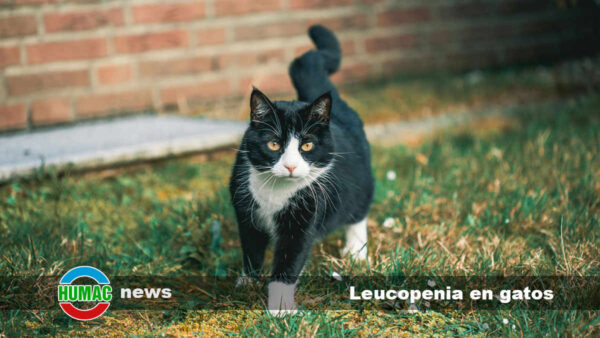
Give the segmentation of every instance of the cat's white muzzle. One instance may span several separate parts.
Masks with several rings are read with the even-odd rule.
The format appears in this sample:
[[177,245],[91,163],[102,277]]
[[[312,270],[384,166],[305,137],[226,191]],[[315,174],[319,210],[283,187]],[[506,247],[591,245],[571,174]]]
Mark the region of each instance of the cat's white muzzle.
[[290,137],[290,140],[283,154],[271,170],[272,174],[277,177],[304,178],[310,173],[310,166],[304,159],[300,153],[299,147],[300,143],[298,139],[294,137]]

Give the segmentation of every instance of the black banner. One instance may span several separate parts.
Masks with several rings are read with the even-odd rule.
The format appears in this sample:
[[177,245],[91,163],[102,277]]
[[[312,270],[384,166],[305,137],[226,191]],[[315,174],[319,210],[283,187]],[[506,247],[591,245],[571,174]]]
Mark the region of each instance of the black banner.
[[[300,309],[327,310],[350,310],[375,309],[395,311],[408,309],[410,304],[419,309],[448,310],[474,309],[495,310],[525,309],[530,310],[600,310],[600,277],[543,276],[537,277],[511,276],[507,277],[483,276],[464,277],[448,276],[301,276],[297,285],[296,302]],[[162,310],[195,309],[230,310],[265,309],[268,277],[236,286],[238,277],[183,276],[179,277],[147,276],[109,276],[112,291],[111,310]],[[30,277],[24,276],[0,277],[0,310],[58,310],[58,288],[59,276]],[[95,305],[88,302],[74,302],[73,304],[83,309]],[[80,278],[76,284],[95,284],[90,280]]]

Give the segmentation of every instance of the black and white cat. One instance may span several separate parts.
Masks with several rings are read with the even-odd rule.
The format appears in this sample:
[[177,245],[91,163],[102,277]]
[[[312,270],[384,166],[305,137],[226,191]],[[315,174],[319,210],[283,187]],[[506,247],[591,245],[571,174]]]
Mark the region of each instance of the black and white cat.
[[339,68],[341,57],[340,45],[334,34],[323,26],[317,25],[309,28],[309,34],[317,48],[294,60],[289,69],[290,76],[298,94],[298,101],[271,101],[256,88],[251,95],[251,122],[243,138],[232,172],[230,187],[231,198],[236,213],[243,252],[243,277],[238,281],[242,284],[261,274],[266,246],[271,241],[274,246],[274,258],[268,290],[268,308],[274,315],[296,313],[294,294],[298,278],[304,267],[315,242],[337,228],[347,226],[345,252],[360,260],[367,259],[367,229],[366,218],[374,194],[374,181],[371,170],[370,149],[359,115],[341,99],[329,76]]

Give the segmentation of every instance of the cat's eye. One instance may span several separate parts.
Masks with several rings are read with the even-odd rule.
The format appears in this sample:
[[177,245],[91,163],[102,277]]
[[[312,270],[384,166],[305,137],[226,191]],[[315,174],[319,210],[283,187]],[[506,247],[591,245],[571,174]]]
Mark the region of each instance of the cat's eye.
[[302,143],[301,149],[306,152],[312,150],[314,145],[312,142],[308,142],[303,144]]
[[272,140],[267,143],[267,144],[270,150],[275,151],[276,151],[280,149],[280,144],[276,141]]

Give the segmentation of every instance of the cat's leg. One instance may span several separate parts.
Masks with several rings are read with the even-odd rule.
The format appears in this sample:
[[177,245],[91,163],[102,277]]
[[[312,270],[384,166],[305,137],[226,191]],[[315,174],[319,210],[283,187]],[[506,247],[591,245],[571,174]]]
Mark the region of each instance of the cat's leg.
[[238,280],[236,284],[237,287],[245,286],[254,282],[262,273],[265,251],[268,244],[269,238],[268,234],[258,229],[250,222],[239,222],[239,232],[242,246],[243,256],[243,275]]
[[[302,272],[307,261],[311,250],[314,239],[309,230],[304,230],[305,225],[295,224],[284,225],[289,231],[282,231],[280,232],[275,245],[272,275],[271,281],[268,286],[268,308],[272,315],[276,316],[280,316],[297,313],[297,308],[294,296],[299,277]],[[298,222],[298,220],[294,220],[292,223]]]
[[343,250],[343,254],[349,254],[355,259],[359,261],[364,261],[368,259],[367,242],[368,238],[367,233],[367,220],[366,218],[358,222],[350,225],[346,230],[346,244]]

